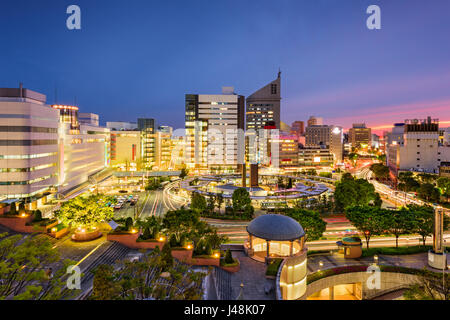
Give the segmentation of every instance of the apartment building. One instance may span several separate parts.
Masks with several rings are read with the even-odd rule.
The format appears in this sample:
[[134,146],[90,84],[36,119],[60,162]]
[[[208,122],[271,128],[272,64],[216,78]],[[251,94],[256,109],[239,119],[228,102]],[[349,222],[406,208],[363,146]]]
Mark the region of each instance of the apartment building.
[[367,128],[365,124],[366,123],[361,123],[357,124],[353,124],[352,128],[349,129],[349,143],[351,143],[352,147],[365,147],[369,146],[370,147],[372,143],[372,135],[371,128]]

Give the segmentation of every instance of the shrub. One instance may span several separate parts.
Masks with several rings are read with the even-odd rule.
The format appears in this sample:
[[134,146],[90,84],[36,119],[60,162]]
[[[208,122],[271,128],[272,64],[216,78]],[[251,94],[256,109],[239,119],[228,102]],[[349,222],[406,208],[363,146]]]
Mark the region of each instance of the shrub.
[[125,221],[125,228],[128,232],[133,226],[133,219],[130,217],[128,217]]
[[25,212],[25,204],[22,202],[20,202],[19,207],[19,213],[21,213]]
[[284,259],[278,258],[277,259],[273,259],[269,264],[266,271],[266,275],[269,276],[276,276],[278,272],[278,270],[283,260]]
[[42,212],[39,210],[35,210],[34,213],[34,217],[33,221],[42,221]]
[[147,226],[144,230],[144,232],[142,236],[142,239],[147,240],[147,239],[151,239],[152,237],[152,235],[149,228]]
[[15,202],[14,202],[10,204],[10,207],[9,214],[13,215],[17,215],[18,214],[16,204]]
[[226,264],[232,264],[234,262],[230,249],[227,249],[225,256],[224,261]]
[[173,234],[172,234],[169,239],[169,242],[171,247],[175,247],[179,246],[178,242],[175,235]]
[[163,271],[166,271],[172,267],[174,262],[171,252],[171,248],[170,243],[166,243],[163,248],[161,253],[161,257],[162,267]]

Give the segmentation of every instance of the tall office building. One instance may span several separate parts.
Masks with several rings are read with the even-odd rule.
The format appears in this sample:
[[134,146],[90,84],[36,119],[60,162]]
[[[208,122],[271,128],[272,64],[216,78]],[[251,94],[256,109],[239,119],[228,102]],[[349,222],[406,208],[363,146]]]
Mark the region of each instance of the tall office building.
[[18,88],[0,88],[0,201],[8,199],[24,199],[28,202],[32,202],[43,197],[45,193],[57,185],[58,179],[58,138],[59,112],[46,104],[46,96],[22,87]]
[[329,148],[329,152],[333,154],[335,163],[341,163],[343,159],[343,132],[342,127],[331,125],[311,125],[306,128],[305,139],[305,148],[315,148],[320,147],[325,148]]
[[367,128],[365,124],[364,123],[361,123],[357,124],[353,124],[352,128],[349,129],[349,143],[351,143],[352,147],[358,147],[362,146],[364,147],[371,146],[372,137],[371,128]]
[[244,155],[244,125],[245,97],[234,93],[234,88],[230,87],[223,87],[222,94],[216,95],[192,94],[186,94],[185,101],[185,118],[186,136],[185,157],[187,166],[198,171],[204,171],[216,167],[227,168],[235,170],[239,164],[243,163]]
[[174,145],[172,140],[172,136],[173,128],[168,126],[159,126],[156,133],[155,140],[155,165],[158,170],[166,170],[170,167],[172,156],[172,152]]
[[141,146],[141,134],[139,130],[114,130],[110,132],[111,136],[111,167],[120,171],[139,171],[142,169]]
[[248,130],[253,129],[257,131],[264,128],[267,122],[274,122],[277,129],[280,129],[280,116],[281,94],[281,72],[279,72],[277,78],[262,88],[250,95],[246,100],[246,129]]
[[151,169],[155,163],[155,120],[151,118],[138,118],[138,129],[141,133],[141,154],[143,165],[144,170],[151,170]]

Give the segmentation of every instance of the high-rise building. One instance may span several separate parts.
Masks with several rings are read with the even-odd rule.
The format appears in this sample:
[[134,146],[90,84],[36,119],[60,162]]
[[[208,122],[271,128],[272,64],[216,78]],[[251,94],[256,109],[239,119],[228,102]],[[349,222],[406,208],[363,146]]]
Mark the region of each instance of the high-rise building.
[[249,130],[253,129],[253,130],[257,131],[264,128],[268,122],[274,122],[276,128],[280,130],[280,116],[281,94],[281,72],[279,72],[277,78],[262,88],[250,95],[246,100],[246,129]]
[[296,136],[298,137],[304,134],[305,132],[304,122],[302,121],[296,121],[292,123],[291,128],[291,133],[298,135]]
[[215,167],[228,168],[233,170],[237,169],[238,164],[242,164],[244,160],[244,154],[245,150],[244,141],[244,125],[245,97],[234,93],[234,88],[230,87],[224,87],[220,95],[190,94],[186,94],[185,107],[186,145],[185,152],[186,163],[188,167],[202,171]]
[[361,123],[357,124],[353,124],[353,127],[349,129],[349,143],[351,143],[353,148],[354,147],[364,147],[371,146],[372,137],[371,128],[367,128],[365,124],[364,123]]
[[334,157],[334,163],[341,163],[343,159],[343,132],[342,127],[331,125],[311,125],[306,128],[305,139],[305,148],[315,148],[319,147],[328,148]]
[[323,125],[323,118],[319,117],[311,116],[310,117],[307,122],[307,126],[309,127],[310,126],[319,125]]
[[172,156],[172,152],[174,145],[173,146],[172,136],[173,128],[168,126],[160,126],[156,132],[155,145],[155,165],[158,170],[166,170],[170,167]]
[[149,118],[138,118],[138,129],[141,133],[141,155],[143,167],[144,170],[151,170],[155,163],[155,134],[156,128],[155,119]]
[[450,147],[439,144],[439,120],[429,118],[422,120],[414,119],[405,121],[403,137],[400,142],[391,138],[391,143],[388,147],[388,164],[391,171],[394,175],[398,175],[399,171],[409,171],[433,173],[439,173],[439,168],[443,162],[448,162],[450,159]]
[[45,194],[56,186],[58,182],[58,140],[59,112],[46,104],[46,96],[22,87],[18,88],[0,88],[0,200],[11,199],[24,199],[28,202],[36,203],[38,199],[45,198]]

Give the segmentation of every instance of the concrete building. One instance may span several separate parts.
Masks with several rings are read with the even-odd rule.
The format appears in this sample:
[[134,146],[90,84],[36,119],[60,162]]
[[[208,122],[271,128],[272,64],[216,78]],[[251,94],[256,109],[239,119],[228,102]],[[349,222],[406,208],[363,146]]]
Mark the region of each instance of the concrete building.
[[83,184],[88,182],[90,178],[99,173],[110,165],[110,133],[109,129],[89,124],[80,124],[78,117],[78,107],[74,106],[58,105],[52,105],[52,108],[60,112],[60,118],[58,142],[58,155],[59,159],[58,172],[58,191],[62,196],[66,196],[72,191]]
[[106,127],[112,131],[128,131],[137,129],[138,127],[137,123],[129,122],[115,121],[117,122],[106,122]]
[[31,203],[43,197],[46,192],[53,191],[58,182],[58,140],[59,112],[46,104],[46,96],[20,86],[20,88],[0,88],[0,200],[11,199],[25,199]]
[[324,146],[312,146],[305,148],[300,148],[298,151],[298,166],[330,166],[334,164],[334,155],[327,146],[323,145]]
[[111,131],[111,167],[117,170],[122,171],[140,171],[142,166],[141,143],[141,135],[139,130],[129,130],[125,131]]
[[291,128],[291,132],[292,134],[296,134],[298,137],[304,135],[305,131],[304,121],[296,121],[292,123]]
[[138,129],[141,133],[141,151],[142,165],[144,170],[151,170],[155,163],[155,142],[156,124],[155,119],[149,118],[138,118]]
[[342,127],[331,125],[311,125],[306,128],[305,139],[305,148],[312,148],[314,149],[318,147],[329,149],[329,150],[333,155],[335,164],[342,163],[343,159],[343,153],[344,149],[343,142],[343,131]]
[[156,130],[155,145],[155,166],[157,170],[168,170],[170,166],[172,157],[172,152],[174,145],[172,140],[172,136],[173,128],[168,126],[161,126]]
[[224,87],[221,95],[189,94],[186,95],[185,119],[186,135],[186,144],[185,153],[186,163],[189,168],[200,171],[205,171],[214,167],[228,168],[232,170],[237,169],[238,164],[242,164],[244,160],[245,145],[244,144],[244,129],[245,97],[234,93],[234,88],[230,87]]
[[403,139],[398,140],[391,140],[392,142],[388,147],[388,165],[392,173],[397,176],[400,171],[409,171],[433,173],[439,173],[439,168],[442,162],[446,162],[450,161],[450,147],[439,144],[439,123],[437,119],[428,118],[423,120],[414,119],[405,121]]
[[323,118],[321,117],[310,116],[310,117],[307,122],[307,126],[323,125]]
[[260,129],[264,129],[268,121],[269,122],[273,122],[276,128],[280,130],[280,117],[281,95],[281,72],[279,72],[277,78],[262,88],[247,97],[246,106],[246,129],[249,130],[254,129],[256,132]]
[[372,138],[371,128],[367,128],[365,124],[364,123],[360,123],[358,124],[353,124],[353,127],[349,129],[349,143],[351,143],[353,148],[354,147],[364,147],[371,146],[371,142]]
[[84,124],[88,125],[99,126],[99,116],[98,114],[90,113],[79,113],[78,117],[79,121],[80,124]]

